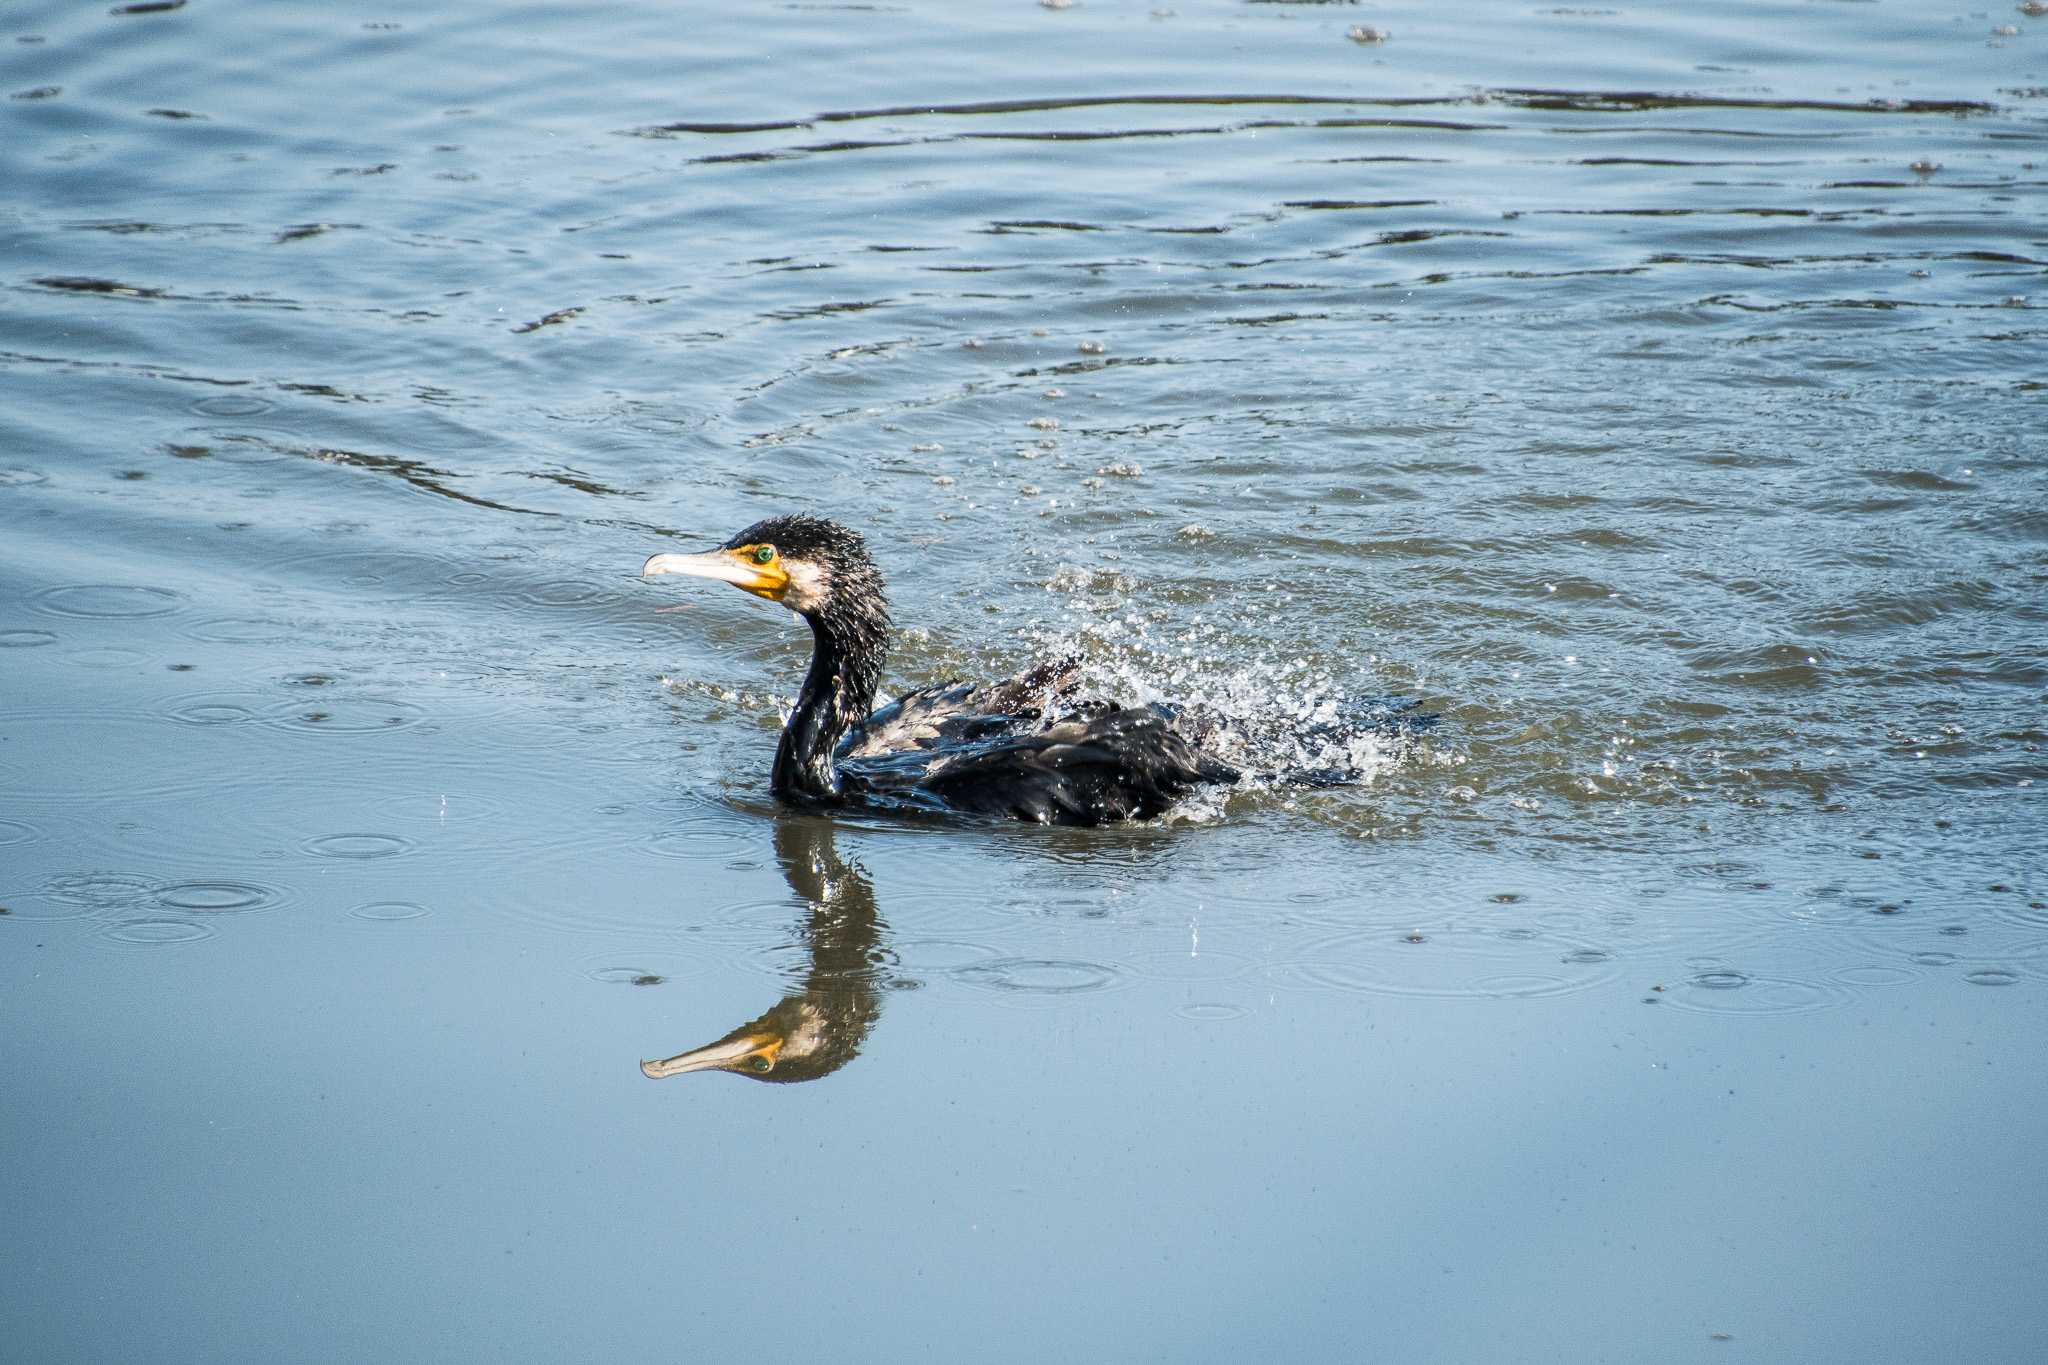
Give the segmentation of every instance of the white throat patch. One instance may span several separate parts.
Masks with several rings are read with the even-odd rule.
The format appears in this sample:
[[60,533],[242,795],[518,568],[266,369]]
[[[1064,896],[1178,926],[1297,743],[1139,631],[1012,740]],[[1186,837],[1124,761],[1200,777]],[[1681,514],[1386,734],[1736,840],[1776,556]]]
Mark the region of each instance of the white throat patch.
[[821,611],[830,593],[832,580],[828,567],[814,561],[785,559],[782,566],[788,577],[788,584],[781,598],[781,604],[798,613],[813,613]]

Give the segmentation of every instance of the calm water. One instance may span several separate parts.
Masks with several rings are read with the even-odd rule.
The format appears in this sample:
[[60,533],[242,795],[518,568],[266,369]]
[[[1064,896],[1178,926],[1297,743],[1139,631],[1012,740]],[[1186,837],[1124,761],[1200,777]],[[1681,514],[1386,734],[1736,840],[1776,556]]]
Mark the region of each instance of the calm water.
[[[1950,3],[1733,3],[1615,8],[1227,3],[592,6],[59,5],[40,0],[0,20],[0,1154],[0,1340],[22,1361],[760,1359],[2031,1362],[2048,1327],[2048,1111],[2038,1047],[2048,1016],[2048,229],[2048,16]],[[641,558],[801,508],[864,528],[889,572],[900,629],[887,686],[1002,673],[1067,648],[1116,696],[1199,700],[1239,716],[1267,758],[1350,765],[1352,788],[1238,791],[1155,826],[1080,833],[791,817],[764,797],[774,731],[809,644],[793,617],[712,584],[638,581]],[[792,998],[834,1021],[830,1072],[807,1085],[640,1073]],[[1420,696],[1444,724],[1407,752],[1327,722],[1347,697]]]

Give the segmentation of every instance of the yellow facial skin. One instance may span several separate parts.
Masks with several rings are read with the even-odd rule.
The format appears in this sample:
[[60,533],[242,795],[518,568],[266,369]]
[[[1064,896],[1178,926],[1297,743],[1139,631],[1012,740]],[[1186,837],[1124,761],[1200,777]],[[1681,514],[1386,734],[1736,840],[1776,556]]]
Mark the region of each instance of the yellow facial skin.
[[773,1068],[785,1040],[779,1035],[768,1033],[730,1038],[697,1050],[666,1059],[641,1062],[642,1073],[653,1079],[706,1070],[721,1070],[762,1074]]
[[643,576],[676,575],[692,576],[726,582],[766,600],[780,603],[788,591],[790,579],[774,546],[761,544],[694,554],[656,554],[643,564]]

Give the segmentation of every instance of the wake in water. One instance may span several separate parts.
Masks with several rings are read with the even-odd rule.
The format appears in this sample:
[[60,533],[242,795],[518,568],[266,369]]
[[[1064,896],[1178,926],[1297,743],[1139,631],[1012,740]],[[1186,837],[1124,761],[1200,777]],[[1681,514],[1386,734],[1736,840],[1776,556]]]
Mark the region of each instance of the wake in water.
[[[1172,718],[1174,726],[1203,752],[1241,774],[1233,791],[1368,785],[1412,755],[1441,718],[1412,697],[1365,694],[1325,665],[1304,658],[1276,659],[1235,632],[1195,619],[1179,627],[1156,625],[1121,599],[1070,598],[1076,623],[1032,632],[1028,637],[1040,657],[1073,661],[1072,691],[1116,705],[1154,707]],[[1086,571],[1062,570],[1048,586],[1056,591],[1085,586]]]

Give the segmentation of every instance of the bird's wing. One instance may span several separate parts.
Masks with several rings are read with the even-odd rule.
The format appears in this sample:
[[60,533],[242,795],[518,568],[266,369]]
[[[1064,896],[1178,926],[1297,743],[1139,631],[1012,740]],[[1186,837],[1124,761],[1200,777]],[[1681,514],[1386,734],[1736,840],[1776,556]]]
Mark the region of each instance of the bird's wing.
[[1065,721],[1031,733],[1012,735],[936,762],[917,785],[954,809],[1051,823],[1086,825],[1155,816],[1199,784],[1236,782],[1237,772],[1201,754],[1171,728],[1167,715],[1151,708],[1121,708],[1085,719]]
[[1039,719],[1065,702],[1076,681],[1077,660],[1064,659],[1035,667],[1018,676],[998,683],[979,686],[953,681],[913,690],[873,713],[851,734],[838,755],[842,758],[876,758],[946,745],[980,742],[1014,728],[1019,721]]

